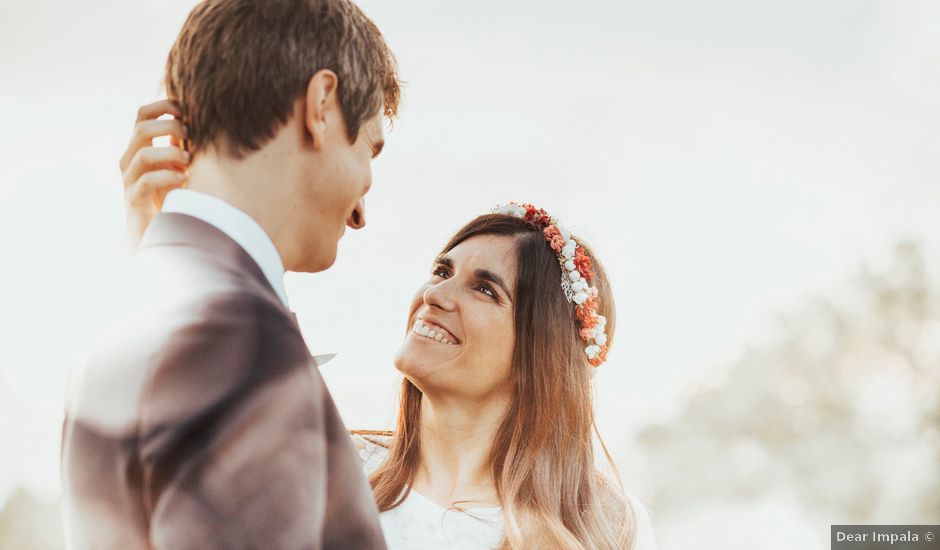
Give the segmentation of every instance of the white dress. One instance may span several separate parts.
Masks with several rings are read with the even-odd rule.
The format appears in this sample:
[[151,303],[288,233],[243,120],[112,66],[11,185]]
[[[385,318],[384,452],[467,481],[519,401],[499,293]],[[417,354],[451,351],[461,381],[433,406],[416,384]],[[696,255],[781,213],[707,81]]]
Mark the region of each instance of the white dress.
[[[389,550],[490,550],[497,547],[503,536],[503,520],[501,509],[497,507],[484,507],[461,510],[446,509],[412,489],[403,503],[396,507],[380,514],[380,521]],[[634,550],[656,550],[656,544],[646,508],[634,495],[629,495],[629,500],[636,516],[637,530]],[[354,435],[354,439],[361,444],[360,454],[366,475],[371,474],[387,457],[388,449],[371,441],[384,439],[371,436],[365,437]]]

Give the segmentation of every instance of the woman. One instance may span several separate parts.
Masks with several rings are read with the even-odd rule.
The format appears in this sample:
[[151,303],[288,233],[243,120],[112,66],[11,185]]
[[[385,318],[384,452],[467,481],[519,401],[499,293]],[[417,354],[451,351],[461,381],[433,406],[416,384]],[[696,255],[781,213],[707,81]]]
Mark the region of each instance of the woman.
[[[396,432],[354,432],[381,515],[382,526],[390,549],[465,548],[654,549],[655,545],[645,510],[635,498],[625,498],[618,485],[599,471],[594,460],[597,446],[616,472],[594,424],[591,381],[595,369],[603,364],[614,333],[614,304],[606,274],[592,251],[546,212],[530,205],[511,204],[471,220],[450,239],[433,263],[429,278],[415,293],[408,316],[408,331],[394,362],[403,377]],[[164,192],[182,182],[168,174],[186,169],[177,163],[164,165],[124,179],[132,231],[142,231]],[[130,159],[146,143],[132,142],[124,159]]]

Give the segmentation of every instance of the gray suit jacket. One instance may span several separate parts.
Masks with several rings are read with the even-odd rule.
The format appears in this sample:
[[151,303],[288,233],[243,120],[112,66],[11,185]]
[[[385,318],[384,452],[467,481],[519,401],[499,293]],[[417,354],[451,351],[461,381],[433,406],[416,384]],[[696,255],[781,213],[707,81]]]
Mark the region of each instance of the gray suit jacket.
[[69,541],[73,547],[114,549],[171,548],[385,549],[373,498],[344,425],[310,355],[292,313],[285,308],[255,263],[239,245],[213,226],[183,214],[160,214],[153,219],[135,259],[137,290],[131,294],[141,302],[94,353],[69,403],[63,433],[62,459]]

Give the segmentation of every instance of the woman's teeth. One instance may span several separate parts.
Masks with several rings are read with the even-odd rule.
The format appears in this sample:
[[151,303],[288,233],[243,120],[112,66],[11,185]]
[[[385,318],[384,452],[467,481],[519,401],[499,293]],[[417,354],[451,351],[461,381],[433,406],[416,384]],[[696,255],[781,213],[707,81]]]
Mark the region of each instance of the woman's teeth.
[[442,329],[425,324],[421,319],[417,319],[413,327],[412,332],[419,336],[431,339],[443,344],[453,345],[455,344],[446,334]]

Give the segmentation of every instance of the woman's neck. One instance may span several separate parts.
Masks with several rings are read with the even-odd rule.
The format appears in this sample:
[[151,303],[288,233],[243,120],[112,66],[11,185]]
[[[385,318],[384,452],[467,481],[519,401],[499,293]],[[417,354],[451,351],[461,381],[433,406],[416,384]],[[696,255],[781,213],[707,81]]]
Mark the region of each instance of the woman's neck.
[[421,454],[413,489],[446,508],[455,503],[461,507],[497,506],[495,487],[491,476],[490,451],[505,410],[506,399],[495,399],[482,403],[472,403],[453,399],[437,400],[430,398],[426,394],[422,397],[421,420]]

